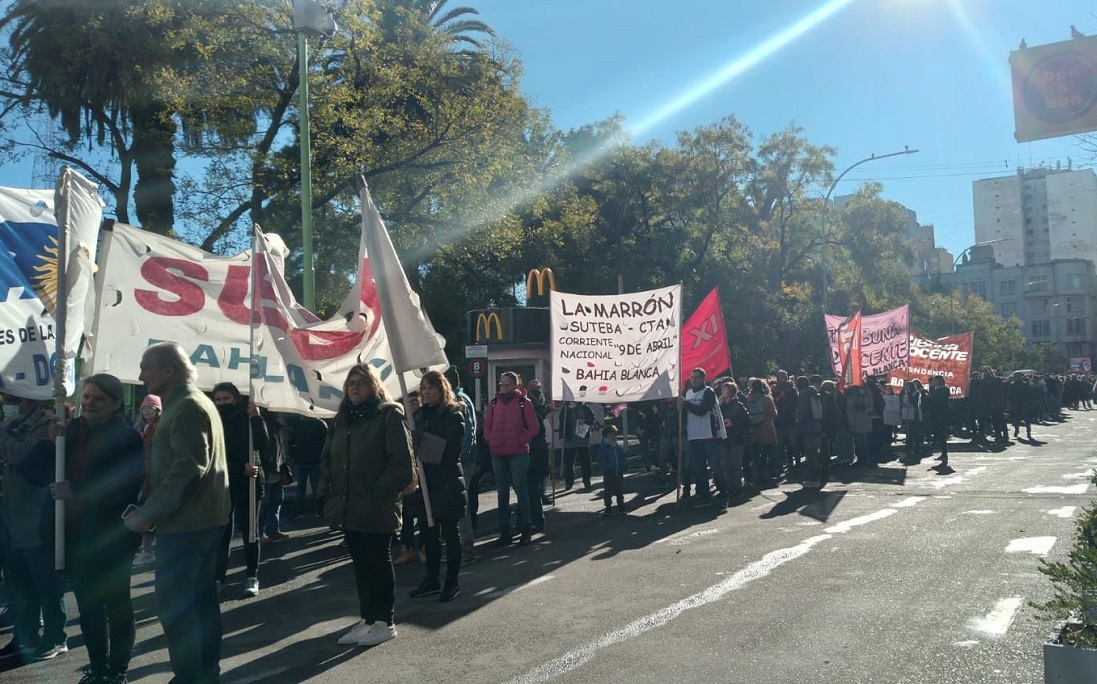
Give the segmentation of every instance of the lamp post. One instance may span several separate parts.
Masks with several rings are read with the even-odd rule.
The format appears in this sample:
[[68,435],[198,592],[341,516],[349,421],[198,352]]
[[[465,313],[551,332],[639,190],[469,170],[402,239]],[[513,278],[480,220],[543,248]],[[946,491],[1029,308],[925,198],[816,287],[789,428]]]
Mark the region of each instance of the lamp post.
[[311,138],[309,114],[308,75],[308,35],[330,36],[338,29],[329,9],[314,0],[294,0],[293,5],[294,12],[293,27],[298,39],[297,45],[299,70],[299,121],[301,184],[301,216],[303,275],[302,295],[305,308],[311,311],[315,311],[315,272],[313,248],[311,173]]
[[[916,153],[920,150],[905,147],[904,150],[880,155],[871,155],[852,164],[840,173],[831,184],[826,194],[822,205],[821,212],[825,212],[831,196],[837,185],[845,175],[855,168],[868,162],[903,155]],[[826,313],[827,285],[826,267],[822,262],[821,267],[821,301],[824,317]],[[824,231],[820,246],[820,261],[825,262],[822,252],[826,244],[826,236]]]
[[970,254],[972,249],[1008,241],[1012,238],[998,238],[990,240],[976,243],[966,248],[954,259],[953,268],[953,276],[952,285],[950,293],[950,322],[951,334],[956,334],[956,329],[955,312],[954,308],[956,293],[956,287],[955,276],[957,268],[964,256]]

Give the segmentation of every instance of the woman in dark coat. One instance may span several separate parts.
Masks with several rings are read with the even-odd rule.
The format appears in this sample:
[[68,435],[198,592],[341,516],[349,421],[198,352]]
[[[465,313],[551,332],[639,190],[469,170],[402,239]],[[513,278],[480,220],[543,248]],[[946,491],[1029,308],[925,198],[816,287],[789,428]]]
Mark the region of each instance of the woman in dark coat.
[[[437,371],[430,371],[421,379],[420,390],[421,407],[415,414],[415,441],[426,482],[426,495],[430,501],[434,527],[427,526],[422,487],[407,499],[407,514],[418,516],[426,554],[426,574],[420,586],[410,592],[412,598],[441,593],[440,601],[450,601],[459,594],[458,574],[463,556],[458,524],[465,514],[466,500],[465,485],[460,463],[460,456],[465,427],[461,407],[445,377]],[[439,582],[441,555],[440,537],[446,541],[447,559],[447,572],[444,588]]]
[[130,569],[141,537],[126,528],[121,519],[128,505],[136,503],[143,481],[144,450],[140,435],[125,420],[123,414],[123,386],[116,377],[106,374],[95,374],[84,381],[80,396],[81,416],[69,423],[66,432],[66,480],[49,485],[53,499],[65,501],[66,568],[71,586],[79,607],[81,628],[87,648],[90,664],[86,680],[90,682],[125,682],[135,637],[135,622],[130,591]]
[[410,433],[400,405],[392,402],[376,371],[367,364],[358,364],[349,371],[343,386],[344,395],[321,454],[319,495],[323,512],[332,528],[343,531],[353,566],[361,619],[337,641],[342,645],[376,646],[395,637],[394,612],[395,579],[391,555],[390,537],[400,529],[402,492],[414,482]]

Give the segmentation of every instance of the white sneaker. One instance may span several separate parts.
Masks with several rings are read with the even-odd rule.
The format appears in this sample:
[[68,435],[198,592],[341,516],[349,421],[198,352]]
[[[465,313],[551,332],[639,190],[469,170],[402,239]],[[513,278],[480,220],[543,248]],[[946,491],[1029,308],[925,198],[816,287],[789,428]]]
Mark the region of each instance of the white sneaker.
[[396,637],[397,633],[394,625],[390,625],[382,621],[379,621],[374,623],[370,629],[359,638],[357,642],[359,646],[370,647],[378,645]]
[[155,555],[147,551],[140,551],[135,557],[133,564],[134,566],[139,567],[151,564],[155,562]]
[[257,596],[259,592],[259,584],[256,577],[247,577],[246,579],[244,592],[246,596],[251,597]]
[[363,619],[361,619],[344,635],[338,639],[338,645],[354,645],[358,644],[360,638],[366,634],[372,626]]

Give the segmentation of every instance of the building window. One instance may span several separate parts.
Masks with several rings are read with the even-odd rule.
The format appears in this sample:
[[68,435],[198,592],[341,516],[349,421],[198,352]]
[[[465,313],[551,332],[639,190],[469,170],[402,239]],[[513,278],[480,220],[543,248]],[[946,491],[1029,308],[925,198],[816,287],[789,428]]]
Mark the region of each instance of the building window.
[[1003,302],[1001,305],[1001,316],[1006,319],[1012,317],[1016,312],[1016,302]]
[[1016,294],[1016,281],[1012,280],[1000,282],[1000,294],[1003,296],[1012,296]]
[[1079,290],[1083,288],[1082,279],[1082,274],[1078,273],[1066,274],[1066,285],[1067,289],[1074,289]]
[[1032,321],[1032,338],[1046,338],[1050,337],[1050,326],[1048,320]]
[[1033,280],[1028,283],[1028,292],[1042,292],[1047,290],[1050,279],[1045,276],[1039,275],[1034,275]]
[[1085,329],[1085,318],[1067,318],[1067,335],[1074,335],[1083,336],[1086,334]]

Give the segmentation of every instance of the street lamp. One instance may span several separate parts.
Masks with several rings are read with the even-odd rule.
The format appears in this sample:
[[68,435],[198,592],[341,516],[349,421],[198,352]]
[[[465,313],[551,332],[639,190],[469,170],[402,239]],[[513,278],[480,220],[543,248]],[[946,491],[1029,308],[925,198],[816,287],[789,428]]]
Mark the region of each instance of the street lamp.
[[306,309],[315,312],[315,274],[312,227],[311,159],[311,137],[309,115],[308,74],[308,35],[329,37],[335,33],[337,26],[329,9],[314,0],[293,0],[294,13],[293,28],[298,37],[299,99],[300,121],[299,126],[301,177],[301,217],[303,272],[303,302]]
[[976,243],[966,248],[954,259],[953,266],[953,274],[952,285],[950,293],[950,310],[951,334],[956,334],[955,323],[954,306],[956,294],[956,281],[955,276],[957,268],[961,261],[965,256],[970,254],[973,249],[1003,242],[1009,241],[1013,238],[999,238]]
[[[919,149],[912,150],[904,146],[904,150],[880,155],[871,155],[852,164],[840,173],[831,184],[823,200],[821,212],[825,212],[831,196],[837,185],[845,175],[855,168],[868,162],[902,155],[917,153]],[[825,263],[821,267],[821,301],[824,317],[826,313],[827,280]],[[826,243],[826,236],[824,233],[820,246],[820,261],[825,262],[822,251]]]

